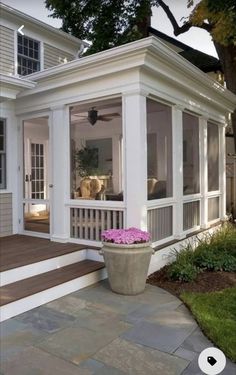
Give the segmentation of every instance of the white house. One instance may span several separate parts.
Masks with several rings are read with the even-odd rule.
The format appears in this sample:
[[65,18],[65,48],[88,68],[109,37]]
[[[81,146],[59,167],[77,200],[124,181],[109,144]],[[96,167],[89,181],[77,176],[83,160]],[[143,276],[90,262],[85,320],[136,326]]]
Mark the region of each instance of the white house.
[[[67,242],[99,246],[101,231],[108,228],[137,227],[151,231],[153,246],[167,248],[170,243],[181,240],[207,228],[225,218],[225,132],[226,116],[236,108],[236,96],[153,36],[86,57],[78,58],[78,53],[81,49],[81,41],[1,3],[0,44],[1,113],[0,132],[0,235],[20,234],[48,238],[52,241]],[[16,31],[24,24],[23,35]]]
[[[101,230],[112,227],[135,226],[151,231],[153,244],[158,245],[176,239],[181,239],[191,232],[209,227],[213,223],[225,217],[225,185],[224,132],[226,115],[234,110],[236,103],[235,96],[155,38],[151,37],[86,57],[78,58],[81,41],[7,6],[1,4],[1,201],[1,235],[20,233],[47,237],[54,241],[69,241],[90,244],[99,244]],[[82,194],[80,188],[86,184],[78,169],[78,153],[84,146],[93,150],[94,167],[87,193]],[[24,25],[24,36],[17,31],[20,25]]]

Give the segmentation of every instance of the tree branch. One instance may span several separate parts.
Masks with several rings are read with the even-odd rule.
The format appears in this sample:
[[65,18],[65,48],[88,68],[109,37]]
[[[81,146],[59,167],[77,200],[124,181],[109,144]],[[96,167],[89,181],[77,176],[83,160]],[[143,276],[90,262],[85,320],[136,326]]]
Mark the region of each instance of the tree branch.
[[165,2],[161,0],[157,0],[158,5],[160,5],[162,9],[163,9],[171,23],[173,27],[175,37],[186,32],[192,27],[195,26],[204,29],[209,32],[210,32],[212,28],[210,24],[206,23],[204,23],[200,25],[193,25],[190,20],[186,22],[181,26],[179,26],[173,14],[169,8],[165,3]]

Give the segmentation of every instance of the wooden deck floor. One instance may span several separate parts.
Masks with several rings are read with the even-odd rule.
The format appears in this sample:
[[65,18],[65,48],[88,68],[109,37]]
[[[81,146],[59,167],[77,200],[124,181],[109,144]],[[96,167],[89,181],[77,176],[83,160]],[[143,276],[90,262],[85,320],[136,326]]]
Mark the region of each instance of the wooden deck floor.
[[[50,240],[22,235],[14,235],[0,238],[0,272],[37,262],[48,259],[58,256],[81,250],[88,248],[88,246],[68,243],[63,243],[51,242]],[[98,248],[89,246],[89,249],[93,249],[98,250]]]

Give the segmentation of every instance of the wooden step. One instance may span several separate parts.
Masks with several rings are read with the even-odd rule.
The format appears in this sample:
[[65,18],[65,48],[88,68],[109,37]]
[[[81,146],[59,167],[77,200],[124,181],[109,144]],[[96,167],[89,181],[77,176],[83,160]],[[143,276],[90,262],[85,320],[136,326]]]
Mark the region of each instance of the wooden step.
[[50,259],[75,252],[83,250],[90,249],[98,250],[99,248],[95,247],[68,243],[61,243],[53,242],[47,239],[40,238],[22,235],[11,235],[13,236],[4,237],[0,239],[0,272],[2,272],[27,265]]
[[46,290],[67,282],[81,277],[90,273],[100,270],[105,267],[104,263],[91,260],[85,260],[48,272],[35,276],[16,282],[6,285],[0,288],[0,307],[16,301],[20,300],[24,298]]

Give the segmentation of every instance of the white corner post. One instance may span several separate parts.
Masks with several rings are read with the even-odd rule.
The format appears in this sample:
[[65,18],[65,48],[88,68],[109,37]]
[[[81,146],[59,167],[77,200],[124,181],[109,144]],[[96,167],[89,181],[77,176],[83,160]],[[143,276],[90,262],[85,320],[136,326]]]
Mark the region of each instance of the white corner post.
[[219,126],[219,178],[220,198],[220,208],[219,212],[221,221],[222,220],[226,220],[227,216],[226,215],[226,160],[225,139],[225,125],[223,124]]
[[51,107],[50,124],[50,149],[51,157],[49,177],[50,175],[49,183],[50,205],[51,205],[50,224],[51,240],[59,242],[67,242],[69,237],[68,226],[68,213],[65,204],[68,192],[68,170],[70,169],[69,146],[69,110],[64,106],[59,106],[55,107]]
[[173,219],[173,234],[175,238],[179,240],[185,238],[185,234],[183,232],[183,111],[184,107],[177,105],[172,108],[172,133],[173,171],[173,195],[175,202],[174,206]]
[[126,207],[125,224],[126,227],[137,227],[143,230],[147,230],[147,136],[146,93],[139,90],[137,91],[124,93],[122,97],[123,135],[124,139],[123,156],[124,184],[124,194]]
[[208,220],[208,162],[207,139],[207,118],[203,117],[202,116],[199,120],[200,132],[200,189],[201,195],[200,218],[200,225],[202,229],[206,229],[209,227]]

